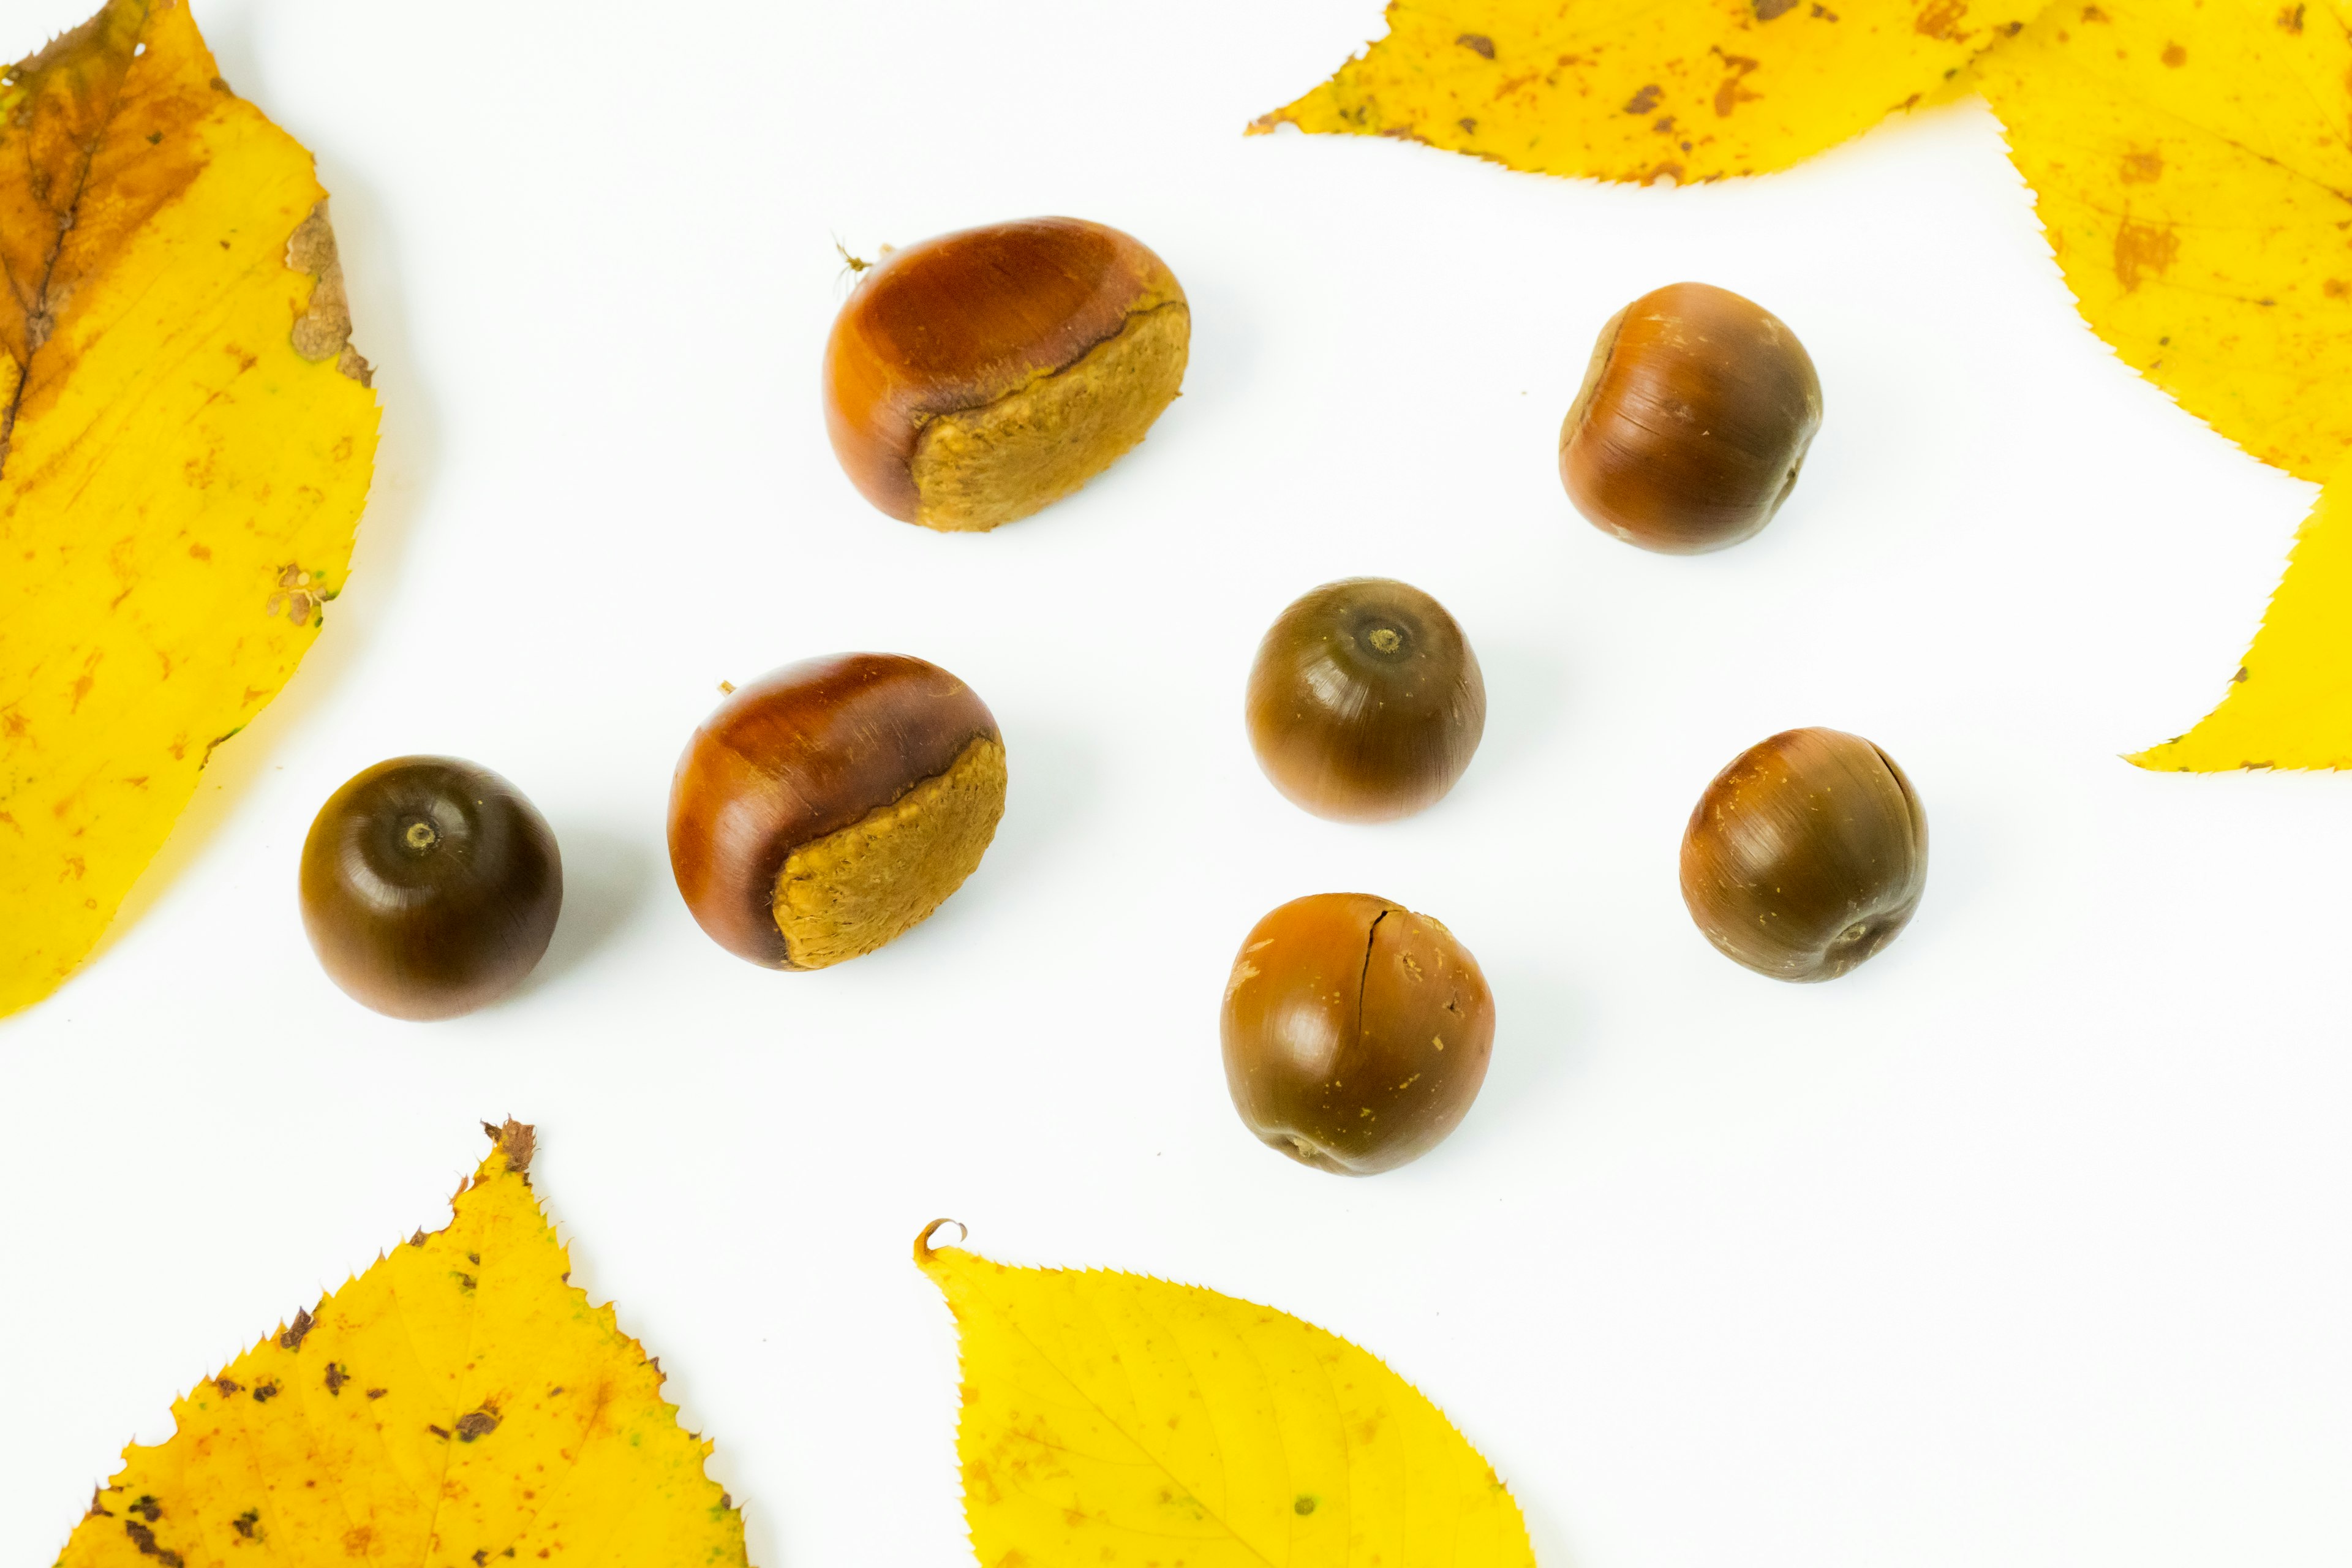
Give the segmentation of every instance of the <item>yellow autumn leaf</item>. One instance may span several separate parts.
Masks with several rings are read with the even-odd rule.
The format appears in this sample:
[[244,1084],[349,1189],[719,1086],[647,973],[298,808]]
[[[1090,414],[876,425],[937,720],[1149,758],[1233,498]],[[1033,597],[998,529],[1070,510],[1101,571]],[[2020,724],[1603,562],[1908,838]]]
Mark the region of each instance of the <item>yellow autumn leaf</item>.
[[376,447],[377,411],[365,362],[351,348],[342,279],[310,155],[224,83],[182,0],[113,0],[92,20],[0,75],[0,1016],[51,993],[91,950],[193,794],[210,750],[248,722],[282,686],[318,632],[321,605],[341,588]]
[[2215,772],[2251,768],[2352,769],[2352,458],[2341,463],[2299,531],[2283,579],[2247,654],[2217,708],[2188,733],[2127,758],[2141,767],[2161,771]]
[[1614,180],[1697,182],[1782,170],[1932,96],[1981,51],[2012,33],[2042,7],[2038,0],[1390,0],[1388,35],[1307,96],[1255,121],[1253,133],[1290,122],[1306,131],[1397,136],[1488,159],[1522,171]]
[[931,1247],[938,1221],[916,1241],[915,1258],[944,1293],[960,1327],[963,1405],[958,1438],[968,1522],[980,1562],[989,1568],[1070,1564],[1171,1568],[1495,1568],[1535,1562],[1520,1512],[1501,1480],[1434,1405],[1370,1354],[1295,1317],[1203,1289],[1126,1273],[1005,1267],[958,1247]]
[[712,1445],[682,1431],[641,1346],[568,1282],[569,1262],[527,1184],[532,1130],[509,1121],[470,1184],[456,1196],[452,1223],[430,1236],[420,1232],[175,1403],[175,1434],[161,1446],[129,1448],[123,1470],[95,1497],[58,1562],[58,1568],[209,1568],[226,1563],[384,1563],[404,1568],[727,1568],[746,1563],[740,1514],[702,1468]]
[[2352,40],[2345,11],[2325,0],[2068,0],[1977,66],[1978,83],[2004,125],[2014,163],[2033,188],[2041,221],[2085,320],[2132,366],[2257,458],[2308,479],[2322,479],[2352,445],[2352,400],[2341,393],[2352,373]]

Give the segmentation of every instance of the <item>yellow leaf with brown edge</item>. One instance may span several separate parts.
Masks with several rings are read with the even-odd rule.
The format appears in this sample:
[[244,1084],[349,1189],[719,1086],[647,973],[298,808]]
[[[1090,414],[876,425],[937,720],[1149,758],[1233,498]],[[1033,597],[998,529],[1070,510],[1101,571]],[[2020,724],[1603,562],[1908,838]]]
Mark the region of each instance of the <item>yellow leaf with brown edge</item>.
[[954,1247],[931,1247],[940,1220],[916,1240],[915,1259],[945,1295],[960,1330],[963,1402],[958,1438],[968,1525],[981,1563],[1159,1568],[1528,1568],[1535,1560],[1518,1509],[1493,1470],[1433,1405],[1370,1353],[1296,1317],[1207,1290],[1128,1273],[1009,1267]]
[[2352,443],[2352,249],[2346,237],[2352,217],[2352,36],[2344,8],[2319,0],[2101,0],[2058,5],[1975,69],[1979,84],[2005,127],[2013,162],[2034,190],[2038,215],[2083,316],[2126,363],[2255,457],[2307,479],[2324,479]]
[[1254,133],[1290,122],[1307,132],[1394,136],[1485,158],[1517,170],[1617,181],[1691,183],[1783,170],[1937,94],[1979,53],[2013,33],[2042,7],[2038,0],[1391,0],[1388,34],[1321,86],[1252,124]]
[[113,0],[98,16],[0,75],[0,1016],[48,995],[88,955],[193,795],[210,750],[246,725],[281,688],[319,631],[322,606],[341,590],[373,468],[378,414],[365,363],[350,346],[343,282],[310,154],[224,83],[182,0]]
[[2340,769],[2352,767],[2352,458],[2347,458],[2326,486],[2297,536],[2284,574],[2246,656],[2219,705],[2188,733],[2127,758],[2141,767],[2160,771],[2219,772],[2243,769]]
[[741,1515],[703,1469],[712,1445],[683,1431],[641,1346],[568,1282],[569,1262],[528,1184],[532,1130],[511,1121],[494,1129],[495,1148],[455,1199],[451,1224],[429,1235],[420,1232],[174,1403],[175,1434],[163,1445],[129,1448],[124,1468],[94,1499],[58,1561],[58,1568],[214,1568],[215,1564],[372,1563],[425,1568],[554,1564],[558,1568],[728,1568],[746,1563]]

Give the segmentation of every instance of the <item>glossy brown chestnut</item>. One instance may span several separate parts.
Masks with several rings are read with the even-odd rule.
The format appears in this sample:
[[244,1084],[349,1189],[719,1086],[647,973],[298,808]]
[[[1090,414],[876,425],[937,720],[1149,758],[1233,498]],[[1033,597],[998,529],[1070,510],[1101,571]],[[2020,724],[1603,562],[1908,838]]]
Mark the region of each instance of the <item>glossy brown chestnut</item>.
[[1027,515],[1074,491],[1139,442],[1180,388],[1189,353],[1189,305],[1174,276],[1152,251],[1119,230],[1081,220],[1048,216],[960,231],[889,253],[865,273],[836,320],[826,349],[824,374],[827,428],[843,469],[869,501],[892,517],[944,531],[983,531]]
[[1829,980],[1844,973],[1888,945],[1910,920],[1923,892],[1927,863],[1927,827],[1921,804],[1906,774],[1885,752],[1860,737],[1830,729],[1806,728],[1777,734],[1742,752],[1714,778],[1690,817],[1681,849],[1680,874],[1683,897],[1697,926],[1720,952],[1758,973],[1795,982]]
[[1761,530],[1789,496],[1822,417],[1822,391],[1812,362],[1795,334],[1779,319],[1739,295],[1702,283],[1678,283],[1654,290],[1625,307],[1602,328],[1580,390],[1560,429],[1559,467],[1570,498],[1590,521],[1624,541],[1662,552],[1696,553],[1734,544]]
[[1365,1175],[1403,1165],[1441,1142],[1468,1111],[1487,1071],[1495,1025],[1492,997],[1475,959],[1441,923],[1375,896],[1335,892],[1296,900],[1271,911],[1250,931],[1233,966],[1222,1010],[1222,1039],[1229,1089],[1242,1120],[1263,1142],[1305,1164],[1338,1173]]
[[792,970],[822,968],[873,952],[929,917],[979,865],[1003,810],[1006,775],[1003,740],[990,710],[966,684],[935,665],[902,655],[845,654],[797,662],[736,691],[696,731],[676,769],[669,803],[668,840],[676,883],[699,925],[722,946],[756,964]]
[[425,1020],[453,1016],[484,1005],[517,985],[541,959],[557,922],[563,892],[558,845],[544,818],[511,784],[490,771],[455,758],[409,755],[378,763],[348,780],[318,812],[304,845],[299,873],[300,909],[307,934],[329,978],[362,1005],[397,1018]]
[[1247,686],[1246,714],[1252,743],[1262,769],[1283,795],[1312,814],[1341,820],[1381,821],[1417,812],[1445,795],[1466,769],[1483,734],[1486,698],[1477,660],[1456,622],[1434,598],[1406,584],[1381,578],[1353,578],[1325,584],[1296,601],[1277,618],[1260,644]]

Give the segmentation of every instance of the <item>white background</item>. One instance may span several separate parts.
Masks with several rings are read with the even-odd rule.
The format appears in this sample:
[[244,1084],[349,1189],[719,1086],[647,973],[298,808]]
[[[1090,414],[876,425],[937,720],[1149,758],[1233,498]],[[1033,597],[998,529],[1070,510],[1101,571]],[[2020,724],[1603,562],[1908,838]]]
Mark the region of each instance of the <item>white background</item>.
[[[1785,177],[1675,191],[1545,180],[1390,141],[1239,134],[1381,29],[1375,0],[677,5],[199,0],[226,78],[317,152],[385,413],[381,460],[349,587],[286,696],[228,748],[101,956],[53,1000],[0,1026],[0,1562],[48,1563],[126,1439],[165,1436],[169,1399],[445,1206],[502,1115],[540,1125],[537,1182],[591,1291],[658,1356],[767,1568],[962,1562],[951,1321],[907,1254],[922,1222],[950,1213],[994,1257],[1147,1270],[1277,1305],[1369,1346],[1441,1403],[1513,1486],[1547,1566],[2342,1563],[2352,1551],[2352,1147],[2344,997],[2352,783],[2325,775],[2151,776],[2116,760],[2199,718],[2236,666],[2311,490],[2244,458],[2124,369],[2074,317],[1989,116],[1973,103],[1892,124]],[[989,536],[935,536],[874,513],[838,474],[822,432],[816,368],[851,250],[1035,212],[1080,214],[1131,230],[1171,263],[1195,310],[1186,393],[1137,452],[1073,500]],[[983,868],[934,920],[879,955],[810,976],[749,967],[702,937],[669,883],[661,824],[671,764],[718,688],[803,655],[859,647],[919,653],[970,679],[1001,719],[1013,774],[1008,816]],[[1402,1173],[1349,1182],[1286,1163],[1238,1126],[1221,1079],[1214,1013],[1232,951],[1267,907],[1337,888],[1377,891],[1442,917],[1484,963],[1501,1019],[1485,1095],[1448,1144]],[[542,971],[504,1005],[437,1026],[378,1019],[322,979],[297,921],[295,858],[315,807],[361,766],[415,750],[478,759],[533,795],[562,837],[569,903]],[[1698,560],[1643,554],[1580,521],[1554,476],[1554,437],[1601,321],[1637,292],[1689,277],[1751,294],[1797,329],[1821,367],[1828,417],[1791,504],[1755,542]],[[1714,769],[1767,732],[1814,722],[1868,734],[1909,770],[1933,822],[1934,869],[1909,932],[1850,979],[1792,988],[1733,967],[1695,933],[1675,890],[1679,829]],[[1370,572],[1434,592],[1473,637],[1491,693],[1486,745],[1454,796],[1416,820],[1366,829],[1309,819],[1259,778],[1240,723],[1244,673],[1264,625],[1307,587]],[[0,55],[78,21],[90,0],[0,0]]]

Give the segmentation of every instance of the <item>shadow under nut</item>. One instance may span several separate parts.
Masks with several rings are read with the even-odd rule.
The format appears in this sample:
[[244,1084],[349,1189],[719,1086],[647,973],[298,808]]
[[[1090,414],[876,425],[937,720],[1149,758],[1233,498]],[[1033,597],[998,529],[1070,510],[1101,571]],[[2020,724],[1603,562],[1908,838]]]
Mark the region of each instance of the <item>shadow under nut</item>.
[[940,668],[904,656],[857,654],[811,660],[782,669],[737,691],[695,731],[674,776],[668,824],[672,867],[682,896],[704,931],[728,950],[753,963],[782,969],[821,968],[876,950],[929,916],[979,865],[1003,813],[1006,778],[1003,739],[988,709],[970,688]]
[[1180,389],[1189,349],[1189,305],[1171,271],[1145,246],[1116,229],[1074,218],[1037,218],[957,232],[892,253],[866,272],[836,319],[824,358],[827,430],[845,471],[872,504],[898,519],[945,531],[982,531],[1028,514],[1072,492],[1137,443]]

